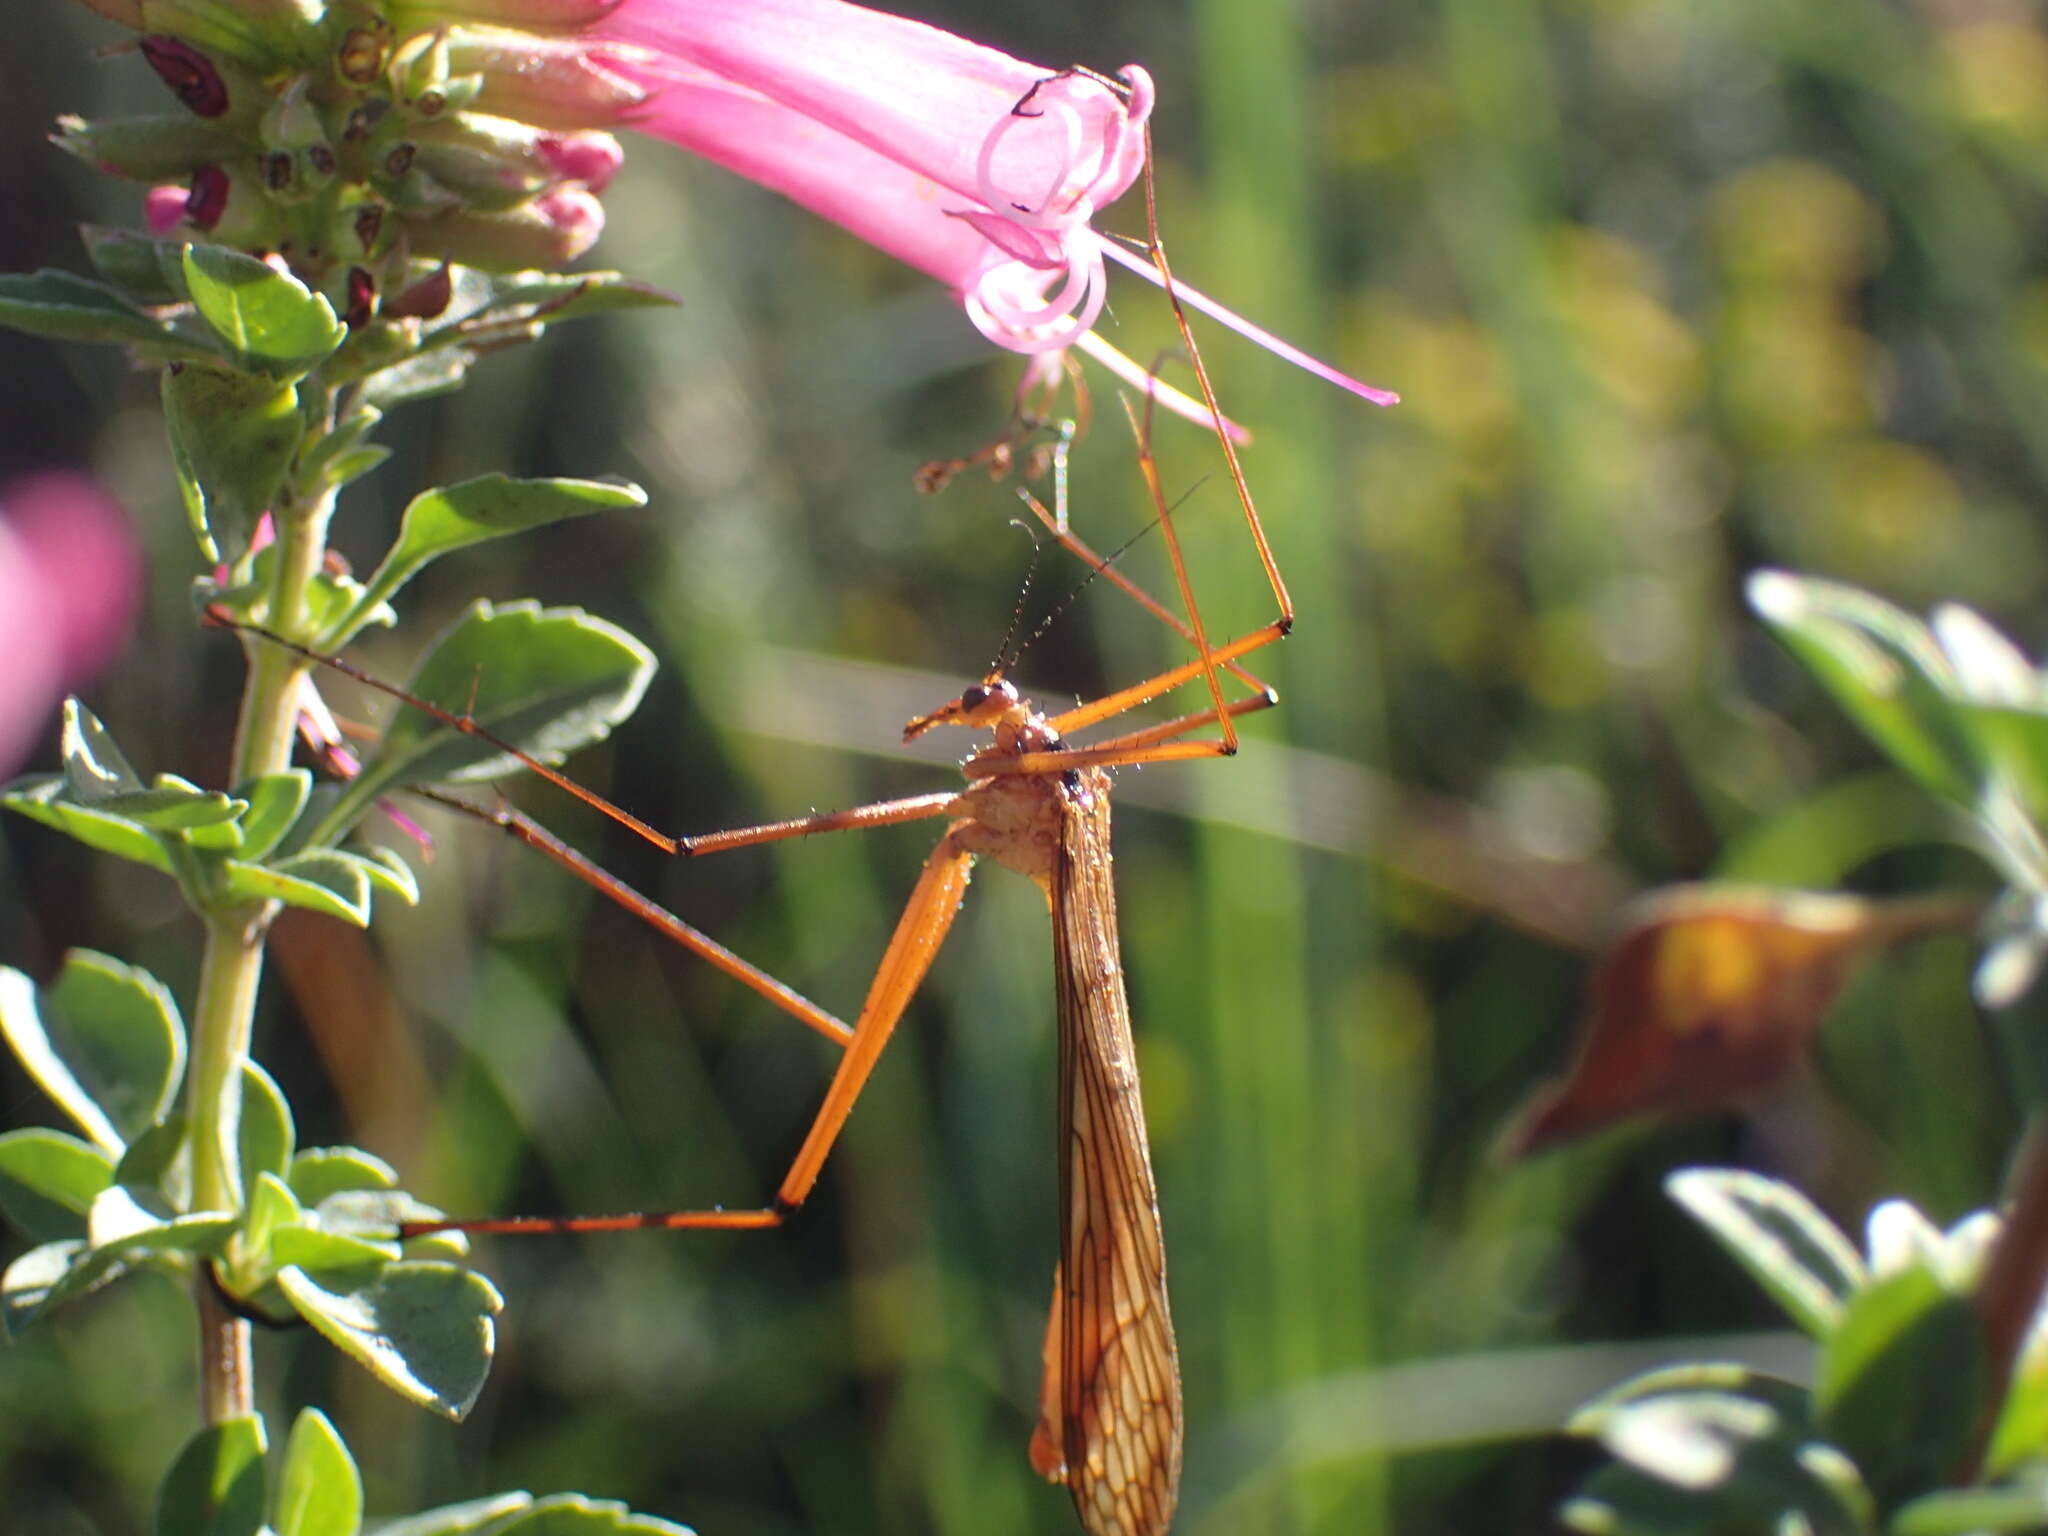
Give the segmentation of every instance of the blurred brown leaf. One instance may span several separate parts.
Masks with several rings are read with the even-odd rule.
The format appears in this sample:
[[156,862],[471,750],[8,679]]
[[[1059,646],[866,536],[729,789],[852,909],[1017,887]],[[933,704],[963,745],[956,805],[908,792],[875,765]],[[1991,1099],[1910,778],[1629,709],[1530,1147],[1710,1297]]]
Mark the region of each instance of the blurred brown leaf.
[[1780,1079],[1803,1059],[1822,1019],[1859,962],[1880,949],[1924,934],[1968,928],[1981,914],[1981,904],[1970,898],[1937,897],[1876,901],[1846,894],[1702,884],[1668,887],[1625,908],[1622,925],[1596,962],[1576,1058],[1567,1077],[1538,1091],[1503,1139],[1506,1156],[1522,1156],[1634,1116],[1700,1113],[1736,1104]]

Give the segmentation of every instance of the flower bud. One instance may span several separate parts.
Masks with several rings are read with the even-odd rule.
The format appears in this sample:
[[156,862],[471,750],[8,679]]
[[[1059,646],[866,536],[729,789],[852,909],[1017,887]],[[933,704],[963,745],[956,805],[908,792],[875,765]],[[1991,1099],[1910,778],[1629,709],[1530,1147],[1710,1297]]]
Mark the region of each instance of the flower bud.
[[287,202],[302,201],[321,190],[332,180],[338,164],[320,115],[309,98],[310,78],[301,75],[280,92],[259,123],[258,138],[268,149],[261,162],[264,185],[274,197]]
[[71,115],[60,117],[51,141],[105,173],[133,180],[156,182],[187,177],[197,166],[230,157],[239,147],[234,137],[214,123],[181,114],[88,122]]
[[207,233],[213,242],[245,250],[264,250],[276,245],[282,230],[276,209],[259,184],[244,171],[216,165],[204,167],[194,173],[184,219],[195,229]]
[[618,7],[622,0],[394,0],[387,8],[402,34],[450,23],[477,22],[534,31],[574,31],[593,25]]
[[325,12],[324,0],[141,0],[142,19],[151,31],[180,37],[219,58],[221,54],[261,70],[277,66],[281,62],[299,60],[317,46],[317,27]]
[[[477,74],[482,82],[476,105],[486,111],[552,130],[614,126],[650,96],[648,89],[609,66],[604,50],[593,50],[586,41],[541,38],[495,28],[461,27],[447,33],[449,69],[459,74]],[[614,48],[622,57],[630,50]]]
[[559,180],[580,183],[593,193],[600,193],[606,188],[623,163],[623,150],[617,139],[608,133],[596,130],[583,130],[568,133],[544,134],[537,140],[537,151]]
[[[543,144],[549,137],[521,123],[482,114],[461,113],[449,118],[417,125],[414,135],[417,167],[473,208],[486,212],[510,209],[566,177]],[[569,148],[562,151],[569,159],[601,160],[600,152]]]
[[381,77],[390,48],[391,39],[389,24],[380,18],[365,18],[365,23],[347,31],[334,55],[335,72],[347,84],[360,88],[371,86]]
[[183,219],[189,190],[175,183],[152,186],[144,196],[144,225],[151,235],[160,236],[167,234]]
[[181,39],[162,35],[149,35],[140,39],[140,49],[146,61],[163,82],[192,113],[203,118],[216,118],[225,114],[228,106],[228,89],[217,68],[207,56]]
[[433,218],[407,220],[415,254],[439,257],[488,270],[502,271],[561,267],[588,251],[600,235],[604,220],[599,200],[579,188],[562,188],[504,213],[482,213],[459,207]]

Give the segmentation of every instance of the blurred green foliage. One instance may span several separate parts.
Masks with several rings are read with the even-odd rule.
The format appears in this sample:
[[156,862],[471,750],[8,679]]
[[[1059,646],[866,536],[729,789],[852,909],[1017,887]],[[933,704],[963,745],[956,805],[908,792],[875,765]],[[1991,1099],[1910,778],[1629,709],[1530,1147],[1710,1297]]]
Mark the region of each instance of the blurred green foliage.
[[[1301,617],[1270,667],[1285,707],[1250,723],[1240,759],[1123,774],[1118,827],[1123,932],[1169,1245],[1189,1418],[1183,1533],[1537,1531],[1592,1454],[1546,1434],[1594,1390],[1681,1348],[1628,1343],[1774,1322],[1658,1192],[1669,1166],[1720,1157],[1784,1172],[1851,1227],[1881,1193],[1908,1195],[1943,1222],[1990,1198],[2011,1118],[1964,1000],[1970,950],[1956,941],[1880,960],[1834,1018],[1822,1078],[1743,1124],[1633,1135],[1503,1169],[1488,1144],[1517,1101],[1561,1060],[1592,936],[1623,893],[1702,873],[1877,889],[1985,877],[1739,606],[1739,576],[1766,562],[1863,583],[1914,610],[1953,596],[2037,649],[2047,544],[2033,503],[2048,466],[2048,270],[2039,254],[2048,153],[2048,29],[2019,4],[1471,0],[1280,8],[1247,0],[1036,9],[933,0],[930,19],[1048,63],[1143,61],[1158,78],[1161,215],[1180,275],[1407,401],[1377,413],[1225,336],[1202,332],[1225,406],[1258,433],[1246,463]],[[632,476],[653,505],[445,561],[411,592],[415,614],[484,593],[583,604],[654,642],[665,668],[634,724],[578,770],[652,823],[691,832],[948,784],[894,749],[901,721],[982,671],[1007,625],[1028,554],[1009,490],[965,477],[935,500],[911,489],[912,468],[992,434],[1016,374],[930,285],[791,208],[657,145],[634,148],[597,258],[680,294],[683,311],[568,332],[481,369],[468,392],[394,417],[397,458],[344,497],[336,542],[367,561],[419,486],[484,473]],[[1052,1011],[1043,902],[990,868],[807,1210],[781,1234],[501,1243],[483,1258],[508,1295],[502,1357],[477,1415],[457,1429],[399,1407],[309,1339],[260,1338],[262,1380],[330,1412],[361,1460],[373,1516],[508,1486],[586,1488],[718,1533],[1067,1531],[1071,1509],[1025,1465],[1053,1240]],[[439,821],[426,906],[381,924],[374,949],[330,923],[286,933],[278,967],[349,983],[347,1006],[308,1018],[278,989],[257,1051],[298,1105],[303,1142],[360,1139],[451,1211],[594,1210],[756,1199],[778,1178],[828,1072],[826,1048],[506,843]],[[205,783],[223,776],[239,663],[232,641],[195,633],[183,590],[192,572],[150,381],[116,359],[0,336],[0,478],[54,460],[91,463],[126,496],[157,553],[151,625],[91,701],[138,757]],[[183,1302],[145,1282],[67,1316],[0,1367],[0,1446],[12,1533],[131,1532],[190,1421]],[[930,833],[911,827],[674,867],[551,797],[523,797],[567,837],[832,1007],[854,1008]],[[49,0],[0,55],[0,268],[83,264],[69,225],[136,218],[135,189],[97,181],[41,140],[57,111],[157,110],[160,87],[91,17]],[[171,894],[24,824],[0,828],[0,954],[43,974],[72,943],[118,951],[190,996],[196,941]],[[1157,442],[1212,627],[1235,634],[1270,611],[1212,442],[1167,424]],[[1019,678],[1042,699],[1088,694],[1179,657],[1165,635],[1097,583],[1026,656]],[[1111,548],[1150,517],[1106,378],[1073,470],[1076,523]],[[1111,337],[1141,360],[1170,339],[1154,294],[1119,286]],[[1127,557],[1139,580],[1166,581],[1156,538]]]

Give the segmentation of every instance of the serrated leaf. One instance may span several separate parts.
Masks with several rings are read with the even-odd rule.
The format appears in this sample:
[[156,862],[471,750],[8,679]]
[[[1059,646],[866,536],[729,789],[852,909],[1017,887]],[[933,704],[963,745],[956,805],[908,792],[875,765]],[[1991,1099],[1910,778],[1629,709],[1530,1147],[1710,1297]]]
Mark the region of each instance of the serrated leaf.
[[152,834],[132,821],[69,801],[66,781],[54,775],[20,780],[9,786],[0,801],[17,813],[71,837],[97,851],[142,864],[164,874],[170,874],[169,860],[162,846]]
[[269,1174],[282,1181],[290,1166],[295,1145],[295,1128],[288,1103],[274,1080],[254,1061],[243,1062],[242,1102],[237,1137],[237,1163],[244,1192],[253,1189],[260,1174]]
[[304,374],[339,347],[348,334],[326,300],[293,277],[239,251],[204,245],[188,247],[183,257],[186,285],[200,314],[221,338],[249,363],[279,376]]
[[[528,601],[496,607],[480,600],[441,637],[408,684],[407,691],[455,716],[465,717],[537,759],[552,762],[607,735],[636,708],[655,665],[650,652],[629,634],[575,609],[545,610]],[[418,710],[401,711],[342,798],[354,816],[386,790],[411,783],[487,781],[518,769],[517,761],[490,744],[445,725]]]
[[267,376],[197,363],[183,363],[164,370],[161,386],[162,404],[181,496],[201,552],[209,562],[238,559],[251,542],[260,516],[275,503],[305,430],[295,385]]
[[183,1077],[185,1030],[169,992],[148,973],[92,951],[72,951],[54,986],[39,989],[22,973],[0,966],[0,1031],[26,1070],[92,1141],[111,1156],[117,1156],[129,1139],[164,1115]]
[[155,1536],[257,1536],[263,1527],[265,1499],[265,1434],[260,1417],[246,1415],[201,1430],[181,1452],[161,1486]]
[[1708,1229],[1803,1329],[1818,1337],[1826,1335],[1839,1318],[1846,1300],[1864,1281],[1864,1265],[1852,1244],[1820,1211],[1789,1185],[1741,1170],[1683,1169],[1666,1179],[1666,1192]]
[[61,340],[161,346],[189,355],[201,355],[165,323],[143,312],[107,286],[69,273],[47,269],[33,274],[0,274],[0,325],[27,333]]
[[351,1454],[330,1422],[317,1410],[309,1408],[301,1411],[288,1438],[279,1480],[274,1527],[276,1536],[355,1536],[360,1528],[363,1498],[361,1478]]
[[508,1492],[429,1510],[379,1525],[374,1536],[472,1536],[476,1533],[492,1530],[506,1518],[531,1506],[533,1496],[524,1492]]
[[118,1250],[88,1251],[85,1242],[68,1240],[41,1245],[13,1261],[0,1279],[0,1312],[8,1337],[17,1337],[46,1312],[99,1288],[126,1273],[129,1266]]
[[315,1206],[332,1195],[346,1191],[365,1190],[381,1191],[396,1188],[398,1175],[388,1163],[369,1152],[353,1147],[324,1147],[302,1150],[292,1160],[287,1179],[295,1195],[307,1206]]
[[237,787],[234,794],[248,802],[248,810],[241,819],[242,842],[240,852],[242,859],[253,862],[261,860],[279,844],[294,825],[310,794],[312,776],[307,769],[295,768],[263,776]]
[[57,1131],[35,1128],[0,1134],[0,1208],[16,1228],[36,1244],[84,1237],[86,1228],[85,1216],[95,1198],[113,1182],[113,1160],[101,1147]]
[[1968,1300],[1949,1291],[1929,1268],[1912,1268],[1866,1285],[1852,1300],[1822,1345],[1814,1397],[1819,1428],[1862,1467],[1879,1499],[1888,1504],[1938,1487],[1960,1458],[1975,1433],[1987,1379],[1984,1344],[1976,1314]]
[[401,1396],[458,1420],[470,1409],[486,1378],[495,1343],[495,1318],[503,1299],[485,1277],[455,1265],[404,1261],[353,1277],[342,1275],[315,1277],[300,1269],[282,1270],[277,1281],[301,1317]]
[[599,481],[560,479],[518,479],[496,474],[420,493],[406,507],[398,537],[367,584],[360,608],[331,633],[323,634],[322,645],[344,644],[357,630],[370,607],[387,600],[433,559],[467,546],[598,511],[645,506],[647,497],[638,486]]
[[1751,576],[1747,592],[1751,605],[1870,738],[1900,766],[1933,791],[1968,807],[1974,802],[1982,766],[1958,709],[1963,689],[1928,628],[1910,614],[1854,587],[1779,571],[1763,571]]
[[239,860],[227,860],[222,869],[222,889],[227,898],[234,901],[276,901],[321,913],[359,927],[367,927],[370,919],[370,882],[360,867],[325,859],[315,854],[295,855],[288,865],[262,866]]

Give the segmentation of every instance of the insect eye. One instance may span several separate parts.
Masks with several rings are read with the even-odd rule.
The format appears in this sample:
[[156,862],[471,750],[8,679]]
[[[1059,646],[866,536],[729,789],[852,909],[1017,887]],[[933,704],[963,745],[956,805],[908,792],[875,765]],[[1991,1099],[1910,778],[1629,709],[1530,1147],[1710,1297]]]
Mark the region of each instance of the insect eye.
[[980,708],[990,697],[991,690],[984,684],[975,684],[963,691],[959,701],[962,708],[971,711]]

